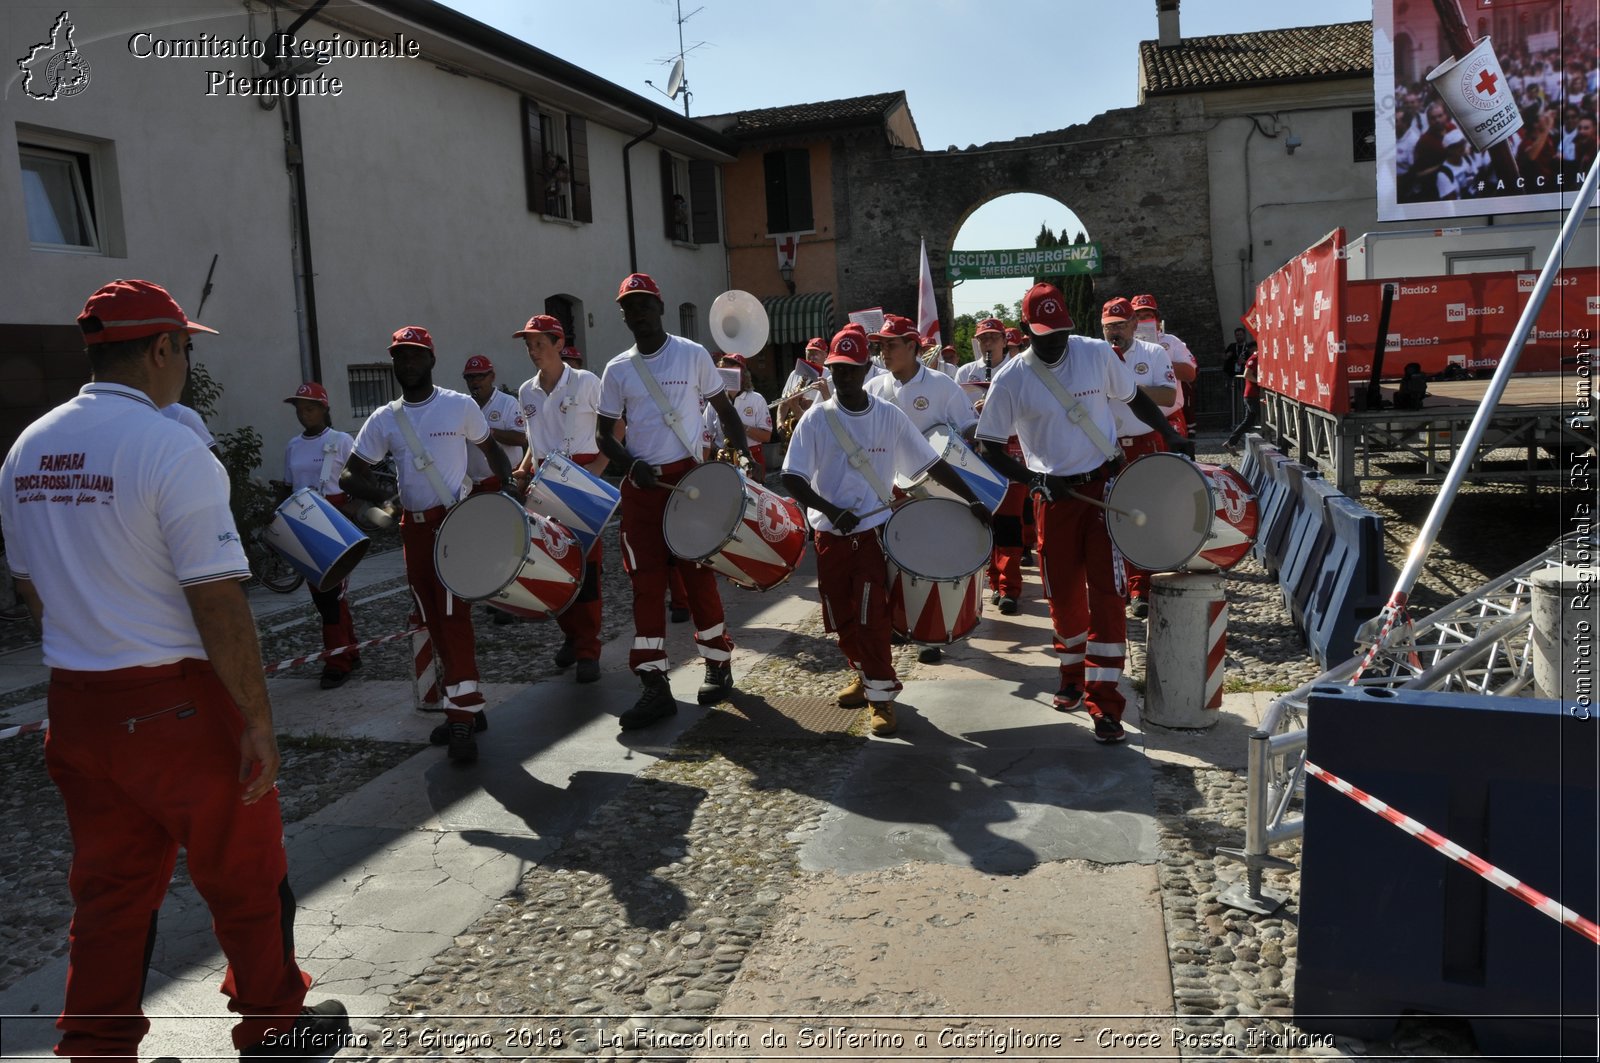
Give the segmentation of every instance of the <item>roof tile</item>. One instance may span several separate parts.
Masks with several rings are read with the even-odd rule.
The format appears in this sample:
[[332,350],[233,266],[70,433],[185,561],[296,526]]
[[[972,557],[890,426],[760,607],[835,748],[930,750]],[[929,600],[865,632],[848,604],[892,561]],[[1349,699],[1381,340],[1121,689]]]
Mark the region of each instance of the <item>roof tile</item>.
[[1146,96],[1245,87],[1284,82],[1371,75],[1373,64],[1371,21],[1184,38],[1177,46],[1162,48],[1154,41],[1141,41],[1139,51]]
[[788,105],[736,112],[728,115],[703,116],[700,120],[733,138],[779,134],[797,130],[833,126],[858,124],[883,118],[895,104],[904,100],[902,91],[812,103]]

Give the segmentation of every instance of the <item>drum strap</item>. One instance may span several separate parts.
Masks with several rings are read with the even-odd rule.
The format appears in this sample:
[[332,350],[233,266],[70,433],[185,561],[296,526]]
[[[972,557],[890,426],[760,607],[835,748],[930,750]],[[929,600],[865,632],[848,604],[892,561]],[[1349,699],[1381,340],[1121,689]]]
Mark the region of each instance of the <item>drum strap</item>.
[[339,448],[337,441],[332,438],[334,431],[330,428],[324,431],[327,438],[322,447],[323,459],[320,475],[319,489],[325,496],[331,493],[339,494],[338,476],[341,464],[338,462]]
[[698,449],[692,445],[687,429],[678,413],[673,407],[642,356],[635,350],[631,358],[638,374],[662,415],[665,422],[686,450],[690,459],[698,464],[701,459]]
[[415,469],[424,473],[439,499],[439,505],[450,506],[459,499],[459,492],[453,492],[448,489],[431,455],[421,441],[403,406],[403,400],[395,399],[389,405],[409,449]]
[[1046,385],[1065,409],[1069,421],[1082,431],[1108,462],[1118,461],[1123,456],[1120,448],[1105,435],[1094,422],[1090,414],[1031,350],[1019,356]]
[[846,454],[849,464],[866,479],[869,485],[877,495],[881,503],[886,506],[892,502],[892,493],[877,476],[871,466],[869,457],[851,436],[839,417],[834,404],[831,400],[823,404],[826,419],[837,441]]

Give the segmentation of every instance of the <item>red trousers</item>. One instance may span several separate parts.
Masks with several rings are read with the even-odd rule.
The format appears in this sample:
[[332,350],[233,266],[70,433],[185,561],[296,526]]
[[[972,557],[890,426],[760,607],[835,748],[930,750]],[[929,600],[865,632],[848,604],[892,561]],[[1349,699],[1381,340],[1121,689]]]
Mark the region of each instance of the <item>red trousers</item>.
[[[1009,482],[1001,503],[994,515],[992,526],[994,541],[988,573],[988,587],[1002,596],[1018,600],[1022,595],[1023,583],[1021,568],[1024,528],[1022,517],[1027,501],[1027,487],[1015,482]],[[1007,453],[1020,462],[1024,460],[1018,438],[1014,436],[1007,441]]]
[[185,850],[192,881],[211,912],[214,932],[229,965],[220,988],[241,1018],[232,1031],[235,1049],[258,1044],[272,1032],[292,1027],[311,980],[298,968],[293,946],[294,899],[289,887],[277,790],[246,807],[238,777],[243,718],[206,661],[188,660],[171,665],[100,672],[53,671],[48,696],[47,770],[62,794],[74,851],[68,883],[75,907],[69,935],[69,964],[57,1055],[81,1059],[108,1057],[136,1063],[138,1045],[149,1028],[141,1007],[150,950],[180,845]]
[[[356,639],[347,597],[349,581],[342,581],[337,587],[324,591],[311,590],[310,595],[322,621],[322,640],[325,651],[355,644]],[[359,651],[352,651],[330,657],[323,662],[326,671],[348,673],[359,664]]]
[[838,644],[850,667],[861,673],[869,702],[893,702],[902,688],[893,665],[891,645],[892,627],[888,596],[887,562],[876,530],[847,535],[818,531],[814,536],[817,558],[818,585],[826,630],[838,635]]
[[485,702],[478,685],[479,675],[475,657],[475,636],[469,604],[451,594],[439,580],[434,563],[434,544],[438,529],[448,511],[441,505],[419,515],[408,511],[402,515],[400,526],[406,575],[433,645],[441,674],[446,715],[448,720],[469,720]]
[[[725,617],[713,570],[675,557],[667,547],[662,528],[666,506],[673,493],[664,486],[640,489],[625,477],[621,486],[620,542],[624,567],[632,583],[635,636],[629,656],[630,671],[667,671],[668,661],[665,645],[668,568],[676,568],[682,576],[699,655],[708,662],[728,662],[734,644],[726,630]],[[662,467],[661,482],[675,484],[696,465],[687,459]]]
[[[1062,500],[1034,503],[1040,538],[1040,572],[1049,607],[1062,687],[1073,683],[1083,689],[1090,711],[1120,721],[1126,702],[1117,685],[1126,657],[1126,621],[1123,598],[1116,589],[1111,546],[1101,510],[1085,501],[1069,496]],[[1106,483],[1103,477],[1074,488],[1077,493],[1101,500]]]
[[1166,418],[1169,424],[1180,436],[1187,437],[1187,406],[1180,408]]
[[567,641],[572,642],[579,660],[599,660],[601,652],[600,630],[601,626],[601,598],[600,591],[602,571],[603,541],[597,537],[587,554],[584,579],[575,601],[555,619]]
[[[1119,441],[1123,451],[1125,462],[1130,462],[1145,455],[1165,451],[1165,446],[1158,432],[1151,431],[1135,437],[1122,437]],[[1147,598],[1150,574],[1147,570],[1142,569],[1124,559],[1124,569],[1127,587],[1127,597],[1132,598]]]

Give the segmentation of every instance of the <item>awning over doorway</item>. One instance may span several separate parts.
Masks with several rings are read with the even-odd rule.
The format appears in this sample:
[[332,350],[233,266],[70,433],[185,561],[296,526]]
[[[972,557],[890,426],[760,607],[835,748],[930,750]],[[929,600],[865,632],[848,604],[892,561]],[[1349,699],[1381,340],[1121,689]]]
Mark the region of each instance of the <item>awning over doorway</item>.
[[788,343],[803,343],[813,336],[822,336],[825,342],[830,339],[833,331],[833,297],[831,292],[808,292],[791,295],[770,297],[762,300],[770,322],[770,342],[775,344]]

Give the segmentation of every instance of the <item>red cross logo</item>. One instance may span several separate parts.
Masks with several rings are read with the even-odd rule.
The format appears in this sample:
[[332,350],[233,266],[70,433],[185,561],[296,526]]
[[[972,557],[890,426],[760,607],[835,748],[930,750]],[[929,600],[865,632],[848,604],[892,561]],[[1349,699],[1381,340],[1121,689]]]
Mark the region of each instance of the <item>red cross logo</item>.
[[1493,96],[1496,90],[1496,86],[1498,78],[1486,68],[1475,86],[1475,90],[1487,96]]
[[796,248],[796,242],[792,234],[786,236],[783,242],[778,245],[778,251],[782,254],[785,259],[793,259]]

